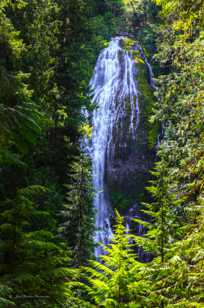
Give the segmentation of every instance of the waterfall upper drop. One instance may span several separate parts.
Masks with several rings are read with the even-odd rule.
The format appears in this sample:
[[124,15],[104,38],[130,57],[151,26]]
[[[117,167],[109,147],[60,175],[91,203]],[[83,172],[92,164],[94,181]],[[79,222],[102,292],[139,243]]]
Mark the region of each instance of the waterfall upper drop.
[[[92,122],[93,129],[91,150],[92,154],[92,161],[93,183],[95,193],[94,200],[94,206],[96,213],[96,223],[95,242],[107,243],[112,237],[111,223],[112,211],[111,189],[118,184],[124,186],[120,179],[121,175],[119,169],[128,169],[121,172],[125,175],[131,166],[123,163],[129,161],[137,148],[138,138],[139,142],[146,136],[141,136],[141,132],[138,127],[143,127],[144,123],[144,118],[141,122],[140,111],[140,91],[137,79],[139,72],[136,63],[136,56],[139,52],[141,59],[145,57],[140,46],[135,43],[129,51],[125,46],[126,37],[114,37],[111,41],[108,47],[101,52],[97,61],[93,76],[90,82],[90,87],[92,95],[92,100],[96,107],[93,113]],[[95,251],[96,258],[102,253],[102,247],[98,246]],[[150,82],[149,88],[151,88],[152,78],[151,72],[149,72]],[[146,58],[144,60],[145,69],[149,70],[149,63],[145,64]]]

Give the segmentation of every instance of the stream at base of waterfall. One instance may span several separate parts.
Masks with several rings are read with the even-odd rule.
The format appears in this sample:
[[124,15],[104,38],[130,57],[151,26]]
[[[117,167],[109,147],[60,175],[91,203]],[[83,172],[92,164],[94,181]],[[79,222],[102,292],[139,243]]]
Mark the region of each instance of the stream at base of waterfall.
[[[118,131],[123,129],[123,120],[127,115],[127,100],[129,105],[128,110],[128,133],[134,142],[137,137],[137,129],[140,122],[139,93],[137,82],[137,77],[138,71],[132,53],[123,48],[123,43],[124,37],[119,36],[112,39],[108,47],[101,52],[98,58],[90,84],[90,89],[92,97],[92,101],[95,106],[92,117],[92,124],[93,130],[91,143],[89,150],[92,160],[92,170],[94,194],[94,198],[93,203],[96,217],[95,222],[96,229],[94,239],[95,243],[101,243],[106,244],[112,239],[112,233],[111,222],[113,214],[105,178],[106,174],[106,169],[111,161],[114,151],[113,130],[117,125]],[[146,58],[140,46],[137,43],[134,48],[140,51],[149,72],[150,80],[153,86],[152,72],[151,67]],[[95,249],[95,255],[97,259],[103,253],[103,249],[101,245],[97,245]],[[128,218],[126,224],[129,226]]]

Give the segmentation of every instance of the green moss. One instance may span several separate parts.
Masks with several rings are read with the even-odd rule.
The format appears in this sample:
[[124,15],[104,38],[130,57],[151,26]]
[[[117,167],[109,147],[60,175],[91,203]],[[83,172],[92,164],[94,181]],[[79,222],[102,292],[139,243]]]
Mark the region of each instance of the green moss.
[[129,38],[125,37],[127,38],[124,38],[123,43],[123,48],[127,51],[129,52],[134,45],[135,45],[135,41],[133,39]]
[[140,57],[138,56],[134,56],[134,60],[136,64],[144,64],[144,60]]
[[148,145],[149,149],[151,149],[156,145],[159,133],[159,124],[157,123],[155,123],[153,127],[150,130],[149,128],[148,135]]
[[136,58],[136,63],[138,71],[137,78],[140,95],[139,101],[140,103],[140,107],[144,123],[144,127],[147,133],[147,139],[148,149],[152,149],[155,145],[157,141],[157,137],[159,133],[159,125],[157,124],[151,124],[149,120],[152,114],[155,100],[152,89],[149,84],[148,81],[148,74],[146,65],[140,61],[139,62]]
[[[147,141],[148,149],[152,149],[155,145],[157,141],[157,137],[159,132],[159,125],[157,124],[150,124],[149,120],[152,114],[154,103],[154,97],[152,89],[149,84],[148,81],[148,73],[146,65],[143,59],[142,59],[140,50],[133,50],[132,48],[135,44],[136,43],[133,39],[129,38],[125,38],[123,42],[123,46],[125,50],[129,52],[131,51],[133,55],[134,59],[135,62],[139,72],[138,73],[137,78],[140,94],[140,107],[142,115],[144,122],[144,127],[147,133]],[[143,140],[142,140],[138,140],[139,145],[143,143]],[[144,137],[141,134],[141,139]]]

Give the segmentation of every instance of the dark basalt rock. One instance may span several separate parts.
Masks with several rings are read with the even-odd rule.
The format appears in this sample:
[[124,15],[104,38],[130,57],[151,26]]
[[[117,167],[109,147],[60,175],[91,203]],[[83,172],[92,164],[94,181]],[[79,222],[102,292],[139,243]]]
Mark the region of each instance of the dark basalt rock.
[[[145,200],[146,191],[145,188],[150,177],[149,171],[153,165],[155,157],[155,146],[157,142],[157,137],[159,133],[159,128],[157,124],[150,124],[149,120],[151,116],[154,103],[154,98],[153,91],[150,79],[148,67],[144,60],[144,55],[136,42],[127,37],[123,42],[123,46],[127,51],[131,52],[135,62],[136,71],[135,76],[139,92],[140,121],[134,139],[129,131],[130,117],[128,108],[130,103],[127,97],[125,106],[126,110],[124,116],[120,119],[120,123],[116,123],[113,129],[113,134],[111,144],[111,150],[107,158],[106,179],[105,179],[113,205],[119,208],[124,207],[116,203],[119,202],[123,203],[122,196],[124,196],[124,200],[128,198],[129,200],[129,204],[125,203],[125,208],[127,208],[122,210],[126,212],[134,202],[140,203]],[[121,198],[116,198],[118,194]],[[121,67],[123,64],[121,61]]]
[[133,39],[134,41],[134,35],[128,32],[122,31],[119,32],[115,35],[118,36],[119,36]]

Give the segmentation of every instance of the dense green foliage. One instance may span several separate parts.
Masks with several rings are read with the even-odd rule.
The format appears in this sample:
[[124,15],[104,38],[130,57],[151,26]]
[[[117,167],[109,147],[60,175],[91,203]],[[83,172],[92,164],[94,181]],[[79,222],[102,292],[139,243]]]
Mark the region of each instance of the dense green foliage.
[[[203,146],[204,142],[203,127],[203,61],[203,13],[204,7],[202,1],[192,2],[186,0],[185,4],[181,1],[157,1],[161,5],[164,24],[158,29],[158,53],[156,57],[160,64],[161,68],[168,69],[169,74],[162,74],[159,78],[158,102],[156,106],[155,118],[161,122],[163,127],[163,139],[158,153],[161,167],[157,170],[158,181],[164,181],[158,185],[165,188],[166,193],[162,194],[163,199],[159,210],[164,217],[163,239],[165,246],[162,259],[164,271],[162,274],[163,288],[162,292],[165,305],[181,307],[203,307],[204,302],[203,283],[203,264],[204,260],[203,247],[203,188],[204,152]],[[153,191],[157,199],[160,192]],[[157,221],[156,228],[160,227]],[[160,232],[156,232],[158,237]]]
[[[148,42],[152,42],[156,49],[154,60],[157,67],[157,101],[154,107],[155,111],[151,121],[161,123],[162,130],[158,150],[158,161],[152,174],[154,178],[147,190],[152,194],[152,202],[144,205],[144,212],[149,221],[145,222],[135,218],[135,222],[144,225],[147,231],[144,237],[131,235],[136,244],[152,255],[152,261],[145,264],[139,264],[129,255],[120,264],[121,271],[114,267],[115,262],[129,249],[130,245],[127,240],[121,254],[113,254],[120,243],[124,243],[126,237],[125,230],[117,245],[114,237],[113,244],[106,248],[109,254],[101,258],[105,264],[92,263],[92,267],[88,271],[93,275],[88,280],[92,286],[88,291],[95,303],[102,307],[204,307],[204,301],[204,247],[203,243],[204,235],[204,227],[203,173],[204,169],[203,100],[203,69],[204,65],[203,42],[203,13],[204,7],[202,1],[193,2],[171,1],[158,1],[157,18],[145,17],[145,10],[133,11],[133,26],[140,27],[143,22],[144,28],[138,33],[139,37],[145,33],[151,36],[142,38],[142,44],[148,49]],[[111,284],[112,278],[117,274],[126,281],[121,290],[121,297],[112,297],[114,288],[119,291],[118,280]],[[128,263],[134,271],[122,270]],[[120,224],[115,233],[116,238],[122,225]],[[136,4],[142,8],[145,2],[141,1]],[[131,280],[136,284],[131,289]],[[155,4],[148,2],[148,8]],[[134,297],[135,290],[138,297]]]
[[[204,94],[204,1],[154,0],[75,0],[49,1],[37,0],[1,0],[0,5],[0,225],[0,307],[131,307],[204,307],[204,198],[203,194],[204,152],[203,106]],[[94,215],[92,205],[93,192],[91,187],[90,164],[87,158],[80,153],[80,136],[90,131],[81,112],[82,107],[93,109],[86,91],[99,50],[105,46],[110,37],[121,31],[129,31],[142,45],[155,68],[157,89],[155,93],[157,100],[153,104],[154,113],[150,122],[160,124],[161,131],[157,154],[157,162],[152,173],[153,179],[147,189],[152,196],[150,202],[143,205],[146,222],[135,219],[135,223],[144,225],[147,232],[144,237],[127,234],[122,217],[118,214],[112,243],[103,248],[107,253],[101,258],[101,262],[93,261],[93,244],[92,240]],[[145,264],[137,260],[136,245],[150,253],[153,259]]]
[[82,155],[77,161],[73,163],[70,176],[70,183],[66,185],[68,191],[66,201],[63,208],[61,212],[62,219],[62,223],[60,228],[60,232],[63,238],[65,238],[69,247],[71,248],[74,254],[74,264],[79,266],[85,264],[88,259],[92,256],[93,249],[93,245],[92,236],[94,228],[94,216],[92,202],[93,197],[89,162],[87,158]]
[[84,286],[89,296],[97,306],[102,307],[146,307],[150,301],[148,297],[146,297],[147,291],[150,287],[150,282],[146,278],[146,265],[141,263],[136,260],[136,255],[134,249],[134,235],[127,234],[123,219],[116,211],[116,219],[115,232],[111,244],[104,247],[105,254],[101,258],[102,262],[96,261],[91,261],[90,266],[85,268],[84,271],[86,283]]
[[81,134],[84,130],[84,120],[81,114],[81,109],[84,105],[89,108],[90,102],[86,94],[89,81],[98,52],[117,28],[120,18],[119,13],[122,8],[119,1],[91,1],[77,0],[53,1],[55,0],[9,1],[3,0],[0,4],[0,151],[1,192],[0,239],[1,252],[0,257],[1,290],[0,306],[13,305],[20,307],[64,307],[70,293],[65,285],[70,276],[68,266],[85,263],[92,253],[93,212],[91,206],[91,194],[89,167],[86,158],[81,156],[79,143]]

